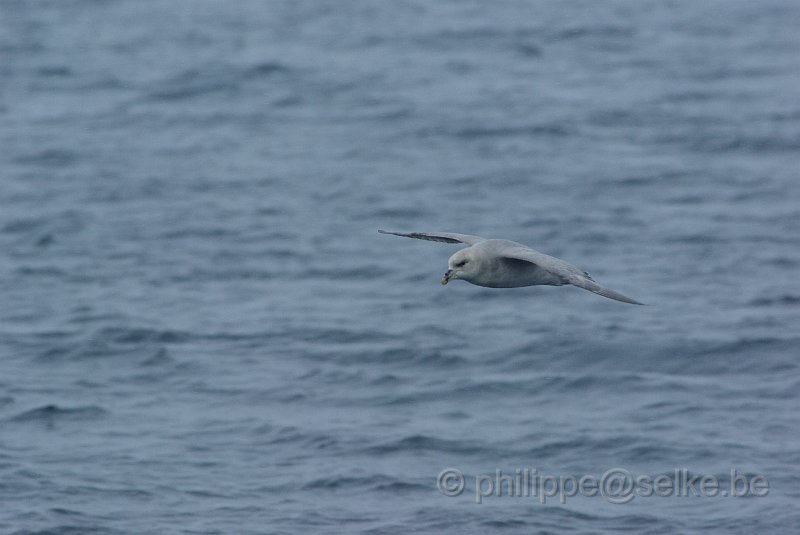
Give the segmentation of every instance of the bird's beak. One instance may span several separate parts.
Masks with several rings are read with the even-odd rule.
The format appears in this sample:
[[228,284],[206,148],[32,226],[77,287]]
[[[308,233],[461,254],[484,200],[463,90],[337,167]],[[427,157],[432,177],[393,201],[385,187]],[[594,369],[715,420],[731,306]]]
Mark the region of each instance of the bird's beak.
[[451,279],[455,277],[455,270],[449,269],[448,269],[446,273],[444,275],[441,280],[441,285],[446,285]]

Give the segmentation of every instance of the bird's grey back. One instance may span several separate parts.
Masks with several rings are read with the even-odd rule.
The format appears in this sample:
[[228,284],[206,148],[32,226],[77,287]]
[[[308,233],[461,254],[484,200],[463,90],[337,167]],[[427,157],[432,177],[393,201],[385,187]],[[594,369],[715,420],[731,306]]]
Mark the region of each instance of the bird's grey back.
[[588,277],[588,273],[565,261],[555,257],[546,254],[514,241],[502,239],[489,239],[474,245],[473,248],[480,248],[491,254],[502,257],[509,258],[532,263],[547,271],[562,278],[564,282],[568,282],[571,276]]

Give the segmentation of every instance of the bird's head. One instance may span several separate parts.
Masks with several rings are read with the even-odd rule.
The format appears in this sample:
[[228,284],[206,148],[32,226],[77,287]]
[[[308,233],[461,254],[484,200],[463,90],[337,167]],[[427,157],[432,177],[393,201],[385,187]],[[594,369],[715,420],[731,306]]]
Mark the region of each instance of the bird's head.
[[469,281],[476,268],[476,264],[469,248],[458,251],[448,259],[448,268],[449,268],[441,280],[441,284],[445,285],[451,280],[460,279]]

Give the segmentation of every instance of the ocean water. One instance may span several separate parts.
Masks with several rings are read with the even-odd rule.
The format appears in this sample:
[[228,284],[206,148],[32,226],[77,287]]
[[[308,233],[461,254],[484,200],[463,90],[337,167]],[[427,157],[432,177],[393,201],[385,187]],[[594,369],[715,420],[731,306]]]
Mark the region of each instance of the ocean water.
[[[0,14],[0,532],[18,534],[227,533],[599,533],[775,533],[799,530],[800,420],[800,184],[800,4],[791,0],[675,2],[395,2],[3,0]],[[463,282],[438,285],[454,246],[379,235],[378,229],[468,233],[517,240],[589,270],[599,282],[649,304],[642,308],[617,303],[576,288],[483,289]],[[617,505],[613,495],[510,495],[499,475],[535,474],[551,484],[615,471],[677,488]],[[732,469],[750,482],[761,475],[769,490],[740,497],[679,495],[682,475],[718,477],[724,489]],[[463,474],[464,493],[448,496],[458,479],[436,484],[444,469]]]

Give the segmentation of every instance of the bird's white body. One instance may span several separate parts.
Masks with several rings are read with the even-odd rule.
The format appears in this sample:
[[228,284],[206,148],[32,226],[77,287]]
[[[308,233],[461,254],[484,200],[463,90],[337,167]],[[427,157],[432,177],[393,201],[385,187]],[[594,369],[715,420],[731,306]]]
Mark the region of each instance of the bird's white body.
[[[540,264],[503,256],[503,252],[526,247],[513,241],[498,239],[488,239],[460,251],[451,257],[452,263],[450,270],[458,263],[461,257],[470,258],[466,265],[475,268],[463,271],[455,270],[457,276],[450,279],[458,278],[479,286],[495,288],[509,288],[539,285],[551,285],[560,286],[569,282],[553,271],[546,269]],[[541,256],[541,260],[548,259],[550,264],[562,263],[564,268],[574,268],[567,263],[533,250],[528,250]],[[575,268],[577,273],[583,273]]]

